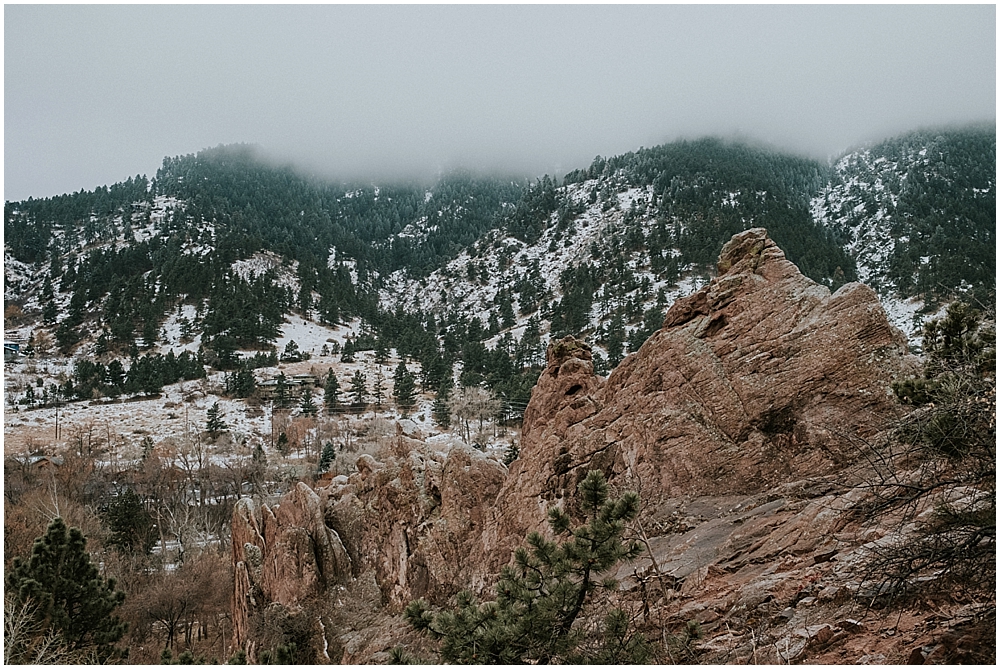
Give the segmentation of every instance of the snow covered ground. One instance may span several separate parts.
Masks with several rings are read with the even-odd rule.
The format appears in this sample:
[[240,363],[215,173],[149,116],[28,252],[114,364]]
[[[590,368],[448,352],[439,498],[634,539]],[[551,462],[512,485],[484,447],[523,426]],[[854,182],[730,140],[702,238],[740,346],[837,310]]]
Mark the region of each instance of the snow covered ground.
[[[512,273],[523,274],[536,262],[545,288],[556,300],[561,299],[560,274],[566,269],[590,261],[592,246],[604,247],[608,240],[624,233],[625,225],[640,225],[646,234],[655,221],[651,215],[641,216],[631,223],[623,223],[627,211],[652,199],[652,187],[629,188],[615,194],[613,206],[608,206],[599,201],[590,202],[590,192],[601,185],[596,179],[566,186],[565,191],[570,200],[584,209],[563,231],[554,225],[558,213],[553,213],[539,240],[530,245],[512,237],[503,237],[495,230],[477,245],[486,251],[466,250],[428,278],[412,279],[403,270],[392,273],[380,295],[381,302],[392,309],[399,305],[408,310],[420,309],[441,315],[453,310],[463,314],[476,316],[485,324],[495,309],[498,292],[512,288],[509,284]],[[667,308],[674,301],[695,291],[707,283],[707,277],[692,274],[684,277],[673,285],[659,279],[645,264],[640,254],[634,252],[626,263],[638,282],[649,280],[651,288],[643,301],[643,310],[654,304],[661,288],[665,294]],[[514,305],[517,323],[485,343],[492,347],[505,333],[520,338],[530,317],[521,315],[515,298]],[[591,313],[591,327],[596,329],[604,315],[596,298]],[[505,250],[510,256],[510,268],[505,272],[500,265],[500,255]],[[470,265],[476,265],[480,279],[474,282],[467,279]],[[542,323],[542,334],[547,333],[547,323]]]
[[[252,455],[254,447],[261,446],[271,459],[285,461],[272,447],[272,408],[269,402],[251,402],[223,397],[225,372],[211,372],[206,380],[184,381],[164,387],[157,397],[126,398],[122,402],[88,401],[63,402],[57,407],[27,408],[19,403],[29,385],[41,392],[36,383],[40,378],[45,387],[64,382],[73,372],[74,361],[65,358],[23,359],[4,365],[4,449],[7,454],[40,452],[52,453],[90,443],[113,454],[116,459],[135,460],[141,455],[144,439],[174,450],[202,437],[204,442],[209,409],[217,402],[232,441],[222,438],[216,446],[205,442],[209,458],[220,465]],[[351,377],[359,371],[366,375],[370,392],[376,375],[381,373],[385,390],[381,406],[376,407],[371,397],[368,411],[358,416],[335,414],[332,420],[356,432],[375,416],[391,423],[402,419],[392,402],[392,374],[399,361],[393,349],[383,365],[375,364],[373,351],[357,352],[354,362],[344,363],[338,355],[322,355],[322,347],[333,341],[342,345],[348,336],[356,337],[360,330],[360,320],[334,328],[291,316],[278,339],[279,350],[294,339],[301,351],[310,353],[310,360],[254,370],[258,382],[279,375],[311,374],[322,380],[332,367],[340,383],[342,401],[346,401]],[[425,393],[417,396],[417,406],[405,422],[422,436],[457,441],[458,437],[434,424],[432,417],[433,394]],[[179,344],[179,318],[193,316],[193,307],[184,307],[167,321],[168,344],[161,347],[161,352],[193,350],[197,342]],[[512,438],[508,435],[495,438],[492,449],[502,454]],[[314,439],[325,429],[322,409],[319,420],[306,436]],[[322,405],[322,387],[313,390],[316,405]],[[289,412],[292,420],[301,414],[297,405]],[[412,373],[419,369],[411,363]]]

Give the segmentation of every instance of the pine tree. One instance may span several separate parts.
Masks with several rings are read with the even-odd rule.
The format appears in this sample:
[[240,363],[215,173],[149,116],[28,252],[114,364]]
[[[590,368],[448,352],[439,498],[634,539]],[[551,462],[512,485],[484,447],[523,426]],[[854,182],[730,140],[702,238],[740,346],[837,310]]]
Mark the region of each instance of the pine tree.
[[624,352],[625,330],[621,315],[616,313],[608,327],[607,347],[608,355],[608,363],[611,368],[615,368],[622,361]]
[[320,473],[327,472],[336,457],[335,449],[333,443],[328,441],[324,445],[321,454],[318,470]]
[[71,319],[67,318],[60,323],[56,331],[56,339],[60,352],[64,355],[69,355],[80,340],[81,336],[79,332],[74,325]]
[[503,458],[503,463],[509,467],[514,461],[518,458],[520,449],[518,444],[513,441],[506,451]]
[[282,431],[279,435],[276,443],[276,447],[279,452],[283,455],[288,455],[289,451],[289,440],[286,432]]
[[148,554],[156,541],[155,525],[152,517],[140,498],[131,488],[126,488],[109,504],[106,519],[110,532],[108,543],[130,553]]
[[276,378],[274,405],[279,408],[284,408],[288,406],[288,387],[287,380],[283,372],[280,372]]
[[43,322],[47,325],[54,325],[58,316],[58,308],[55,301],[51,278],[47,276],[43,285],[41,298],[44,305],[42,313]]
[[339,382],[331,367],[328,372],[324,387],[324,403],[328,413],[337,409],[340,404],[339,396],[340,387]]
[[279,359],[283,362],[296,362],[301,361],[303,357],[298,345],[294,340],[290,340],[286,345],[283,353]]
[[535,366],[540,364],[544,364],[544,350],[541,344],[541,333],[540,335],[541,322],[536,314],[529,319],[517,348],[519,364],[523,366]]
[[389,358],[389,348],[385,341],[382,337],[379,337],[376,343],[374,358],[375,362],[380,365],[386,363]]
[[234,397],[243,398],[250,397],[253,393],[256,387],[256,383],[253,373],[247,366],[241,365],[238,369],[225,377],[225,388],[227,393]]
[[34,607],[33,616],[43,634],[51,631],[57,634],[69,650],[91,652],[97,662],[106,662],[118,652],[114,644],[122,638],[128,626],[112,613],[124,600],[126,594],[115,589],[115,579],[103,579],[86,551],[86,540],[78,528],[68,529],[61,518],[56,518],[50,524],[45,535],[35,540],[30,557],[27,562],[15,557],[6,578],[6,592],[18,606],[28,604]]
[[512,301],[509,292],[505,291],[501,293],[499,308],[500,312],[501,324],[504,329],[509,329],[514,327],[516,323],[515,315],[513,310]]
[[349,338],[347,338],[341,352],[341,362],[350,363],[354,362],[355,356],[355,346],[353,341]]
[[416,405],[416,390],[414,377],[407,368],[404,361],[401,361],[394,372],[394,385],[393,394],[396,405],[403,417],[407,417],[412,411]]
[[366,385],[367,381],[366,376],[358,369],[351,379],[351,386],[350,390],[352,402],[352,406],[362,408],[365,406],[365,397],[367,393]]
[[435,423],[443,428],[448,428],[451,423],[451,412],[449,406],[449,397],[451,389],[451,385],[446,385],[441,387],[438,391],[432,406],[432,416]]
[[303,391],[300,406],[302,414],[306,416],[315,416],[317,412],[317,408],[313,399],[311,388],[305,388]]
[[410,625],[440,641],[441,660],[446,663],[518,664],[523,663],[642,663],[652,658],[652,647],[643,636],[631,630],[624,612],[615,609],[605,617],[600,639],[590,639],[584,648],[582,631],[573,627],[599,589],[612,590],[618,586],[613,578],[601,578],[622,561],[637,558],[641,549],[637,542],[624,540],[625,523],[635,518],[639,510],[639,496],[630,490],[614,501],[608,498],[608,484],[600,471],[591,471],[578,487],[580,510],[588,522],[573,529],[569,514],[557,508],[549,509],[549,524],[561,543],[551,542],[534,532],[526,539],[532,550],[521,547],[514,553],[515,565],[504,567],[495,589],[496,600],[479,604],[468,590],[458,594],[456,610],[433,613],[425,600],[412,601],[404,612]]
[[228,429],[228,425],[224,421],[217,401],[209,409],[207,413],[207,420],[206,429],[213,439],[217,437],[219,433]]
[[372,388],[372,396],[377,407],[381,407],[385,396],[385,378],[380,368],[376,370]]

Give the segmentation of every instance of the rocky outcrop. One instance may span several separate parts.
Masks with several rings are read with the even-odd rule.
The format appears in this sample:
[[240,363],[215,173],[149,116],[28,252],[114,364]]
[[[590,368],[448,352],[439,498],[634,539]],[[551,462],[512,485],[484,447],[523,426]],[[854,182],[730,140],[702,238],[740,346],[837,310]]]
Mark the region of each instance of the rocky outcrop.
[[[903,336],[890,325],[874,293],[862,284],[848,284],[833,292],[803,276],[760,228],[737,234],[721,251],[717,277],[702,289],[672,305],[661,329],[605,379],[594,374],[590,346],[571,337],[553,342],[524,418],[520,455],[509,468],[464,444],[429,443],[406,436],[402,428],[386,452],[358,457],[357,471],[310,495],[299,488],[273,512],[241,501],[233,523],[238,605],[248,610],[267,601],[291,602],[332,582],[326,575],[371,572],[390,613],[421,596],[443,606],[461,588],[485,591],[530,531],[545,531],[548,508],[566,504],[589,469],[603,470],[613,486],[638,490],[645,506],[636,527],[647,549],[643,558],[621,568],[622,595],[645,620],[682,628],[693,620],[709,631],[698,651],[719,662],[785,662],[817,656],[869,625],[851,605],[862,586],[850,574],[866,545],[890,532],[892,528],[863,528],[852,513],[864,496],[841,485],[857,457],[855,444],[876,434],[897,408],[890,383],[910,368]],[[336,569],[319,559],[324,532],[336,540]],[[386,647],[365,649],[349,644],[352,662],[375,656]],[[854,642],[858,657],[881,654],[883,646]]]
[[612,482],[639,489],[652,515],[670,499],[708,495],[754,494],[787,482],[836,471],[852,458],[851,439],[875,432],[895,405],[890,383],[905,367],[905,337],[889,324],[874,292],[859,283],[846,284],[834,293],[803,276],[761,228],[737,234],[721,251],[717,277],[701,290],[675,303],[665,316],[664,327],[618,367],[605,382],[594,375],[588,346],[569,338],[550,344],[547,367],[535,388],[526,414],[520,456],[504,482],[484,545],[483,559],[496,571],[528,531],[545,529],[546,509],[571,494],[589,469],[602,469]]
[[324,513],[319,496],[304,483],[298,483],[273,508],[249,498],[241,499],[235,506],[232,525],[232,546],[235,577],[234,596],[234,642],[241,647],[247,646],[248,656],[255,659],[251,640],[251,619],[272,602],[292,609],[310,596],[325,594],[332,585],[349,582],[352,577],[352,562],[337,533],[325,524]]
[[481,566],[469,558],[475,551],[506,472],[504,464],[458,441],[430,444],[406,437],[400,431],[380,462],[368,454],[357,459],[357,472],[347,477],[339,477],[318,493],[323,496],[327,524],[345,538],[345,547],[354,564],[363,569],[371,569],[387,603],[396,610],[419,596],[443,602],[470,583],[483,581]]

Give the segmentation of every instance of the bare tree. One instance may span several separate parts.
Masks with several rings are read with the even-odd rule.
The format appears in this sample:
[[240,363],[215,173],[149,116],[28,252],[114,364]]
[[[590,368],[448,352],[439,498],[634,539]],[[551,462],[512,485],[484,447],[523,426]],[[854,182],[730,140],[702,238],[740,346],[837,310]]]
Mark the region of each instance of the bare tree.
[[448,399],[448,407],[453,416],[459,421],[460,437],[468,444],[471,439],[471,430],[470,421],[478,420],[478,430],[477,437],[482,439],[485,422],[494,420],[501,405],[498,399],[489,390],[476,386],[462,387],[453,390]]

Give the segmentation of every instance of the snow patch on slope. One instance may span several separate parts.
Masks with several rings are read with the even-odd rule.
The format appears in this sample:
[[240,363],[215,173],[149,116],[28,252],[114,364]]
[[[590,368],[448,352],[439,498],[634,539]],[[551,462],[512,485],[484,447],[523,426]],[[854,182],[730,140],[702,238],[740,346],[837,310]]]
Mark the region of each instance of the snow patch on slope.
[[276,253],[269,251],[264,252],[258,252],[249,258],[237,261],[232,264],[233,273],[245,281],[250,282],[255,278],[273,271],[276,277],[277,284],[290,289],[297,295],[299,288],[299,282],[297,276],[298,261],[288,261]]
[[[594,179],[568,185],[559,189],[569,200],[584,210],[560,230],[557,224],[558,211],[551,215],[539,240],[530,245],[496,230],[488,234],[476,246],[461,253],[444,267],[425,278],[414,279],[401,269],[387,278],[380,292],[380,300],[385,308],[395,309],[398,305],[408,311],[421,310],[439,315],[453,311],[478,318],[484,323],[497,311],[498,294],[510,290],[517,323],[485,343],[493,346],[505,332],[517,337],[522,336],[529,316],[521,316],[516,294],[512,292],[512,276],[525,274],[536,262],[543,285],[541,293],[550,295],[549,304],[561,298],[560,274],[568,268],[595,261],[591,256],[593,248],[604,249],[610,242],[621,238],[632,226],[639,226],[646,235],[655,223],[654,215],[645,212],[645,205],[652,201],[653,186],[625,188],[613,195],[610,203],[592,198],[592,192],[601,186],[601,181]],[[590,328],[596,330],[607,315],[606,311],[619,305],[626,299],[639,299],[644,311],[654,304],[658,293],[662,288],[666,299],[665,310],[675,300],[696,290],[708,280],[703,277],[689,276],[673,283],[663,280],[650,269],[645,252],[632,252],[625,263],[638,283],[647,282],[648,292],[636,298],[636,289],[623,299],[603,304],[596,295],[590,315]],[[637,208],[640,213],[629,222],[625,221],[626,213]],[[501,257],[507,257],[507,267],[501,265]],[[476,278],[470,280],[470,266]],[[546,331],[547,323],[543,320],[542,331]],[[667,251],[676,255],[680,253],[675,249]]]

